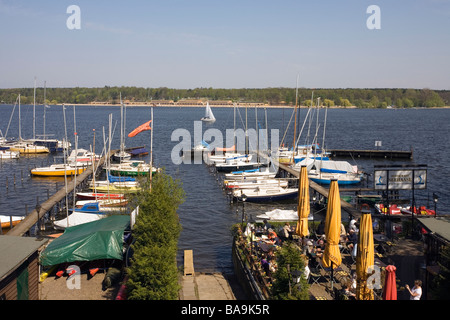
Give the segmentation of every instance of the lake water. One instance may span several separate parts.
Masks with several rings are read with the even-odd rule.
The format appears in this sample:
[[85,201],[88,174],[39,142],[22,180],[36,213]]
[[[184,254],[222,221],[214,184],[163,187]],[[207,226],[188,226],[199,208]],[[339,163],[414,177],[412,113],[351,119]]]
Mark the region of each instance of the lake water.
[[[324,123],[325,110],[321,109],[319,115],[315,114],[310,126],[306,123],[302,132],[302,142],[309,128],[311,138],[316,133],[316,119],[319,124],[318,141],[330,149],[375,149],[375,141],[382,141],[382,150],[414,150],[414,160],[399,161],[356,159],[345,159],[369,173],[373,173],[374,165],[385,164],[427,164],[427,189],[415,191],[416,203],[433,207],[431,193],[436,192],[440,198],[437,207],[438,214],[448,214],[450,187],[448,181],[450,170],[449,156],[450,118],[450,109],[413,110],[397,109],[328,109]],[[179,241],[179,260],[181,264],[183,249],[194,249],[194,262],[196,271],[211,271],[232,272],[231,251],[231,225],[242,220],[242,204],[231,204],[221,184],[221,177],[204,164],[173,164],[171,152],[179,144],[179,140],[171,141],[172,133],[177,129],[184,129],[191,134],[192,145],[200,141],[194,141],[194,123],[204,115],[204,108],[154,107],[153,152],[155,164],[160,167],[165,167],[167,173],[181,181],[187,198],[178,210],[183,229]],[[41,203],[51,194],[64,186],[64,179],[32,178],[29,173],[31,168],[62,161],[62,154],[33,156],[24,156],[17,160],[5,160],[0,163],[0,215],[23,215],[27,207],[30,212],[36,204],[38,198]],[[95,149],[98,154],[103,147],[103,129],[108,137],[108,115],[113,114],[114,135],[112,141],[112,148],[118,148],[120,139],[120,107],[102,106],[91,107],[76,106],[74,123],[74,106],[66,106],[66,120],[68,136],[74,146],[74,131],[79,136],[79,148],[89,149],[93,144],[95,128]],[[61,140],[64,135],[63,110],[61,106],[51,106],[46,112],[46,132]],[[278,129],[281,140],[292,114],[292,109],[267,108],[267,124],[269,129]],[[18,136],[18,107],[11,118],[13,106],[1,105],[0,131],[9,138]],[[233,108],[212,108],[217,120],[213,125],[202,125],[202,132],[216,128],[225,134],[227,129],[233,129],[234,123]],[[150,107],[127,107],[126,133],[150,119]],[[33,106],[21,106],[22,138],[31,138],[33,134]],[[264,205],[247,203],[245,209],[251,215],[261,214],[276,208],[296,209],[295,203],[271,204]],[[145,146],[150,150],[150,130],[126,139],[126,147]],[[42,105],[36,108],[36,134],[43,134],[43,116]],[[248,127],[255,128],[255,109],[247,109]],[[237,127],[242,129],[245,124],[245,108],[238,110]],[[258,109],[258,121],[263,129],[266,125],[264,109]],[[293,144],[293,121],[284,141],[289,145]],[[301,109],[297,126],[299,132],[306,114],[306,109]],[[373,181],[369,179],[368,185],[373,187]],[[148,161],[149,155],[141,159]],[[323,128],[326,136],[323,140]]]

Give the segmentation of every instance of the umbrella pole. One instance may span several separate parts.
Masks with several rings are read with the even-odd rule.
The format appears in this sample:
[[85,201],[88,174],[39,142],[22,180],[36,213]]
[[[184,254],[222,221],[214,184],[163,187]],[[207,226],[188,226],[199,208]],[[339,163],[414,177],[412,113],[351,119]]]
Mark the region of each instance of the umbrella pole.
[[331,262],[331,288],[332,292],[334,288],[333,281],[334,283],[334,278],[333,269],[334,271],[333,266],[333,262]]

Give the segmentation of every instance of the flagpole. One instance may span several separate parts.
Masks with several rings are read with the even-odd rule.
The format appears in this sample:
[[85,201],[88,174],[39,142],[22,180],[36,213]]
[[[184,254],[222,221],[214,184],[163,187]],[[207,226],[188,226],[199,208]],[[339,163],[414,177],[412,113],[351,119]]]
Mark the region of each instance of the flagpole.
[[151,120],[152,124],[151,133],[151,137],[150,154],[150,191],[151,193],[152,183],[153,163],[153,154],[152,156],[153,150],[153,131],[154,127],[153,116],[153,107],[151,107]]

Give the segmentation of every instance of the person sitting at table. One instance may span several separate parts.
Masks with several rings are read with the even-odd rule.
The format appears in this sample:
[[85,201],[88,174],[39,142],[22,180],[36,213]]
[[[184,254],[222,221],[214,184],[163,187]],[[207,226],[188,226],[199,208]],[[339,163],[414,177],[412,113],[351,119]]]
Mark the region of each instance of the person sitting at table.
[[352,229],[350,229],[347,237],[347,241],[346,243],[347,247],[350,251],[350,253],[353,249],[358,240],[358,237],[356,232]]
[[282,230],[281,237],[283,241],[288,240],[292,240],[292,235],[293,231],[289,223],[290,222],[286,222]]
[[356,300],[356,297],[355,290],[353,290],[352,284],[352,280],[348,279],[345,283],[344,294],[350,300]]
[[317,240],[313,248],[313,255],[314,255],[319,258],[322,257],[323,252],[325,248],[325,243],[323,239],[322,238],[318,240]]
[[269,263],[265,254],[264,253],[261,257],[261,265],[263,270],[267,275],[270,272],[269,267]]
[[353,217],[352,218],[349,223],[349,233],[351,229],[352,230],[356,233],[360,232],[359,231],[359,224],[358,219],[357,219]]
[[270,228],[269,230],[268,228],[268,238],[270,242],[271,240],[273,244],[277,245],[281,245],[281,241],[280,239],[274,230]]
[[316,230],[316,234],[319,238],[320,237],[325,234],[325,221],[323,220],[322,219]]
[[272,256],[269,261],[269,276],[272,276],[276,271],[277,267],[276,258],[273,256]]
[[267,219],[264,219],[263,221],[264,229],[265,231],[269,231],[268,230],[273,228],[273,226],[269,223],[268,223]]

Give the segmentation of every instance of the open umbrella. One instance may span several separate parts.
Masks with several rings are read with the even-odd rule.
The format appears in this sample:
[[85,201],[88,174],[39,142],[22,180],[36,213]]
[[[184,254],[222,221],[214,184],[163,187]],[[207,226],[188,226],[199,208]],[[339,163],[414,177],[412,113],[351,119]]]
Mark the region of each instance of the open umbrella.
[[308,179],[307,166],[302,166],[300,171],[298,197],[298,215],[299,219],[296,228],[296,234],[300,236],[301,238],[305,237],[309,235],[308,224],[308,217],[310,213],[309,181]]
[[396,267],[393,265],[389,265],[384,269],[386,270],[386,274],[385,283],[383,294],[383,300],[397,300],[396,276]]
[[372,220],[370,212],[363,212],[361,218],[357,249],[356,264],[357,284],[356,295],[358,300],[374,300],[373,289],[367,285],[368,276],[368,268],[374,266],[374,250],[373,231]]
[[337,180],[331,180],[330,186],[325,223],[325,232],[326,240],[325,249],[322,258],[322,263],[325,268],[331,268],[331,282],[333,288],[333,269],[339,267],[341,264],[342,260],[339,248],[341,217],[341,205],[338,184]]

